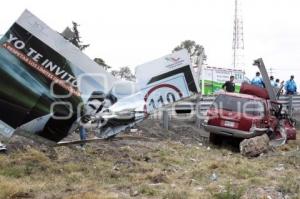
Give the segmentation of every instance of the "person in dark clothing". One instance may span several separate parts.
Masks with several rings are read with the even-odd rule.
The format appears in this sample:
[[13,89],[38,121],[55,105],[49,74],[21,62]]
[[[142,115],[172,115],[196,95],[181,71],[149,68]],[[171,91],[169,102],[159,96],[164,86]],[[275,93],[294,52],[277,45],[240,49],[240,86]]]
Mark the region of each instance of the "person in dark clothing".
[[276,87],[276,83],[274,79],[274,76],[270,76],[270,82],[272,87]]
[[280,88],[281,84],[280,86],[280,81],[281,80],[277,79],[275,81],[275,86],[276,88]]
[[230,80],[225,82],[222,86],[222,89],[226,88],[225,89],[225,91],[228,92],[234,92],[235,90],[235,83],[233,82],[234,80],[234,76],[230,76]]

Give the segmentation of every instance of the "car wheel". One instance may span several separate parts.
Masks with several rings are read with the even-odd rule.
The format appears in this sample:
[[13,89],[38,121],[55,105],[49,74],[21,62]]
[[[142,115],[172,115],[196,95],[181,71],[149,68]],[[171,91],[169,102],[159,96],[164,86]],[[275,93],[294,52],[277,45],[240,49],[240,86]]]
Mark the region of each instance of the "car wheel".
[[209,142],[215,145],[221,145],[222,143],[222,137],[219,135],[214,133],[210,133],[209,138]]

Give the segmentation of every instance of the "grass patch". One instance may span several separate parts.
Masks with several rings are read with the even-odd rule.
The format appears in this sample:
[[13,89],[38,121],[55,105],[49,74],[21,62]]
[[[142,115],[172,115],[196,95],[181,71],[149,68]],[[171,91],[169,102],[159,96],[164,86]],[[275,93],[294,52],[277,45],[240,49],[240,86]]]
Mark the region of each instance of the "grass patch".
[[225,190],[217,193],[211,193],[213,198],[216,199],[240,199],[244,190],[240,188],[233,188],[233,186],[229,183],[227,183],[225,187]]
[[3,157],[1,158],[0,171],[0,175],[12,177],[19,178],[30,175],[37,172],[42,172],[46,170],[50,167],[51,163],[48,157],[44,154],[43,153],[33,149],[29,149],[28,151],[20,152],[13,153],[11,156]]
[[190,174],[190,178],[200,181],[201,182],[209,180],[207,179],[209,174],[208,175],[208,170],[207,170],[203,168],[196,168],[192,170]]
[[[115,140],[113,147],[109,144],[101,145],[96,144],[87,145],[87,151],[80,151],[69,148],[60,147],[54,149],[57,155],[57,159],[49,159],[47,155],[39,151],[32,149],[10,153],[6,155],[0,155],[0,199],[15,196],[26,196],[26,192],[37,198],[64,198],[73,199],[82,198],[86,199],[93,198],[130,198],[132,189],[136,198],[167,198],[171,199],[192,198],[239,199],[243,193],[243,187],[250,187],[259,188],[267,185],[276,187],[281,191],[288,194],[291,198],[299,196],[300,188],[300,183],[298,175],[299,156],[264,156],[250,160],[238,154],[225,149],[208,149],[197,144],[190,144],[186,145],[170,141],[162,141],[147,143],[147,147],[140,147],[137,142],[130,146],[120,147]],[[275,170],[278,164],[283,164],[285,169],[279,172]],[[217,173],[217,178],[213,180],[210,178],[213,173]]]
[[146,184],[143,184],[139,186],[138,189],[138,193],[148,196],[156,196],[160,193],[158,189],[156,188],[158,187],[154,187]]
[[285,177],[284,177],[280,180],[279,191],[285,194],[289,194],[287,195],[294,194],[298,194],[299,197],[300,195],[300,180],[298,176],[287,176]]
[[27,190],[24,184],[19,180],[15,180],[7,178],[4,178],[0,176],[0,199],[6,199],[11,197],[19,193],[27,191]]
[[186,199],[190,197],[189,193],[185,191],[181,191],[171,190],[173,191],[169,191],[161,198],[166,199]]
[[115,199],[119,198],[117,194],[113,193],[110,193],[102,191],[103,192],[87,192],[75,194],[67,197],[64,198],[66,199]]

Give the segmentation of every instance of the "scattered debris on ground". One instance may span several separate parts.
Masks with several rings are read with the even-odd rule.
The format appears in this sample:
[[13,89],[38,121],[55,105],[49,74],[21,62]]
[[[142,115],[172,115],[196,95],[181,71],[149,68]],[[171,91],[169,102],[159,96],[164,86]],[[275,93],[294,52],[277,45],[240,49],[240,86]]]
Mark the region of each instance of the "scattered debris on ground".
[[255,187],[247,190],[245,194],[240,198],[243,199],[250,199],[259,198],[257,197],[264,199],[262,198],[271,199],[284,199],[288,198],[288,195],[286,195],[283,193],[277,190],[273,187],[255,188]]
[[7,150],[5,145],[0,142],[0,152],[5,152]]
[[247,157],[255,157],[263,153],[265,153],[268,151],[269,147],[269,138],[266,134],[262,134],[264,135],[254,137],[249,139],[244,139],[240,144],[240,150],[241,154]]
[[0,155],[0,198],[81,198],[85,199],[92,198],[217,198],[239,198],[243,199],[258,198],[286,198],[295,199],[300,197],[300,179],[298,174],[300,167],[300,139],[290,141],[285,145],[271,150],[255,158],[249,159],[225,144],[218,146],[209,144],[203,135],[207,135],[205,131],[195,129],[186,125],[180,126],[180,122],[171,125],[168,132],[161,128],[159,122],[152,120],[145,120],[135,131],[128,134],[142,139],[129,140],[123,139],[112,139],[105,142],[89,143],[84,146],[84,150],[74,147],[63,147],[48,148],[44,145],[33,143],[27,138],[16,137],[6,146],[11,151]]
[[158,138],[161,140],[171,140],[180,142],[186,144],[196,143],[197,144],[203,144],[208,143],[208,141],[209,133],[206,132],[195,127],[195,121],[191,121],[175,119],[172,119],[169,124],[169,128],[168,130],[164,129],[161,127],[162,125],[160,120],[155,120],[149,119],[137,124],[137,128],[141,131],[137,133],[144,135],[142,136]]

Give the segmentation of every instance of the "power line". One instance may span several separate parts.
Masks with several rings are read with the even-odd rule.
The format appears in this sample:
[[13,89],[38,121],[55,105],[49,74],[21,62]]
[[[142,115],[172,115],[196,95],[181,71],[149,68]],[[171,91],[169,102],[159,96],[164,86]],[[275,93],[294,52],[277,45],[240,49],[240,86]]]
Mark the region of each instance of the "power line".
[[300,68],[293,68],[279,67],[271,67],[270,70],[271,68],[274,73],[274,69],[276,71],[300,71]]
[[273,67],[269,68],[270,74],[271,77],[273,74],[273,68],[271,68]]

